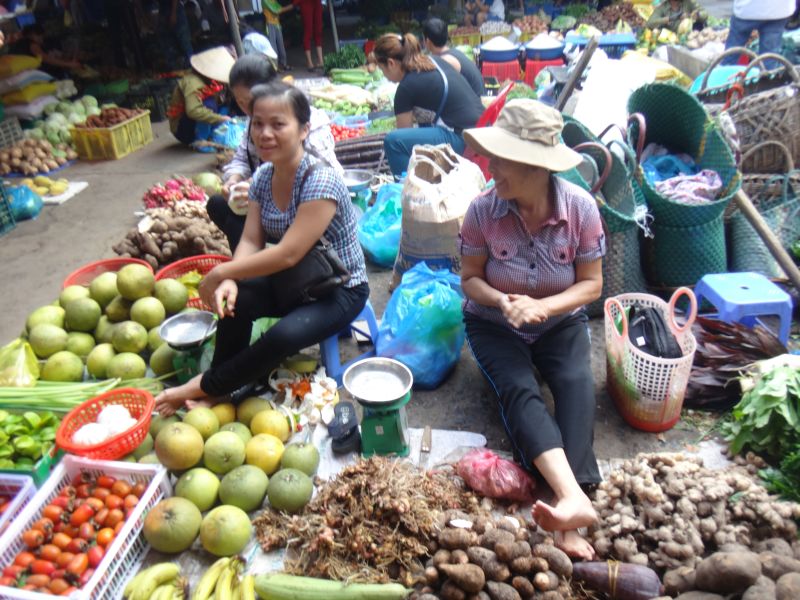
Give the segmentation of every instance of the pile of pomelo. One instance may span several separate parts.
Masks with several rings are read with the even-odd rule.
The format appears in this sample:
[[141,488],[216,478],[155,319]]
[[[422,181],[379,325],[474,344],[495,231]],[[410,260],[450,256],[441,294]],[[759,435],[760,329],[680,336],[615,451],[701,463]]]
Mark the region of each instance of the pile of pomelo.
[[149,355],[149,363],[156,376],[172,372],[175,352],[158,336],[158,328],[167,316],[186,310],[188,295],[186,287],[174,278],[155,281],[153,273],[144,265],[133,264],[124,266],[118,273],[106,272],[96,277],[89,286],[72,285],[63,289],[56,303],[38,308],[30,313],[26,321],[27,338],[36,356],[45,361],[41,371],[41,379],[48,381],[70,382],[84,380],[84,366],[90,377],[99,379],[110,378],[135,379],[145,376],[147,367],[145,357]]
[[251,396],[236,407],[231,404],[217,404],[213,408],[197,407],[187,412],[182,421],[176,416],[166,418],[154,417],[148,435],[143,443],[127,460],[162,464],[179,476],[175,489],[175,496],[158,504],[145,520],[144,535],[153,547],[162,552],[175,553],[189,548],[199,534],[202,547],[216,556],[230,556],[241,552],[250,540],[252,529],[248,513],[261,509],[266,499],[274,510],[297,512],[307,504],[313,493],[312,478],[318,468],[320,455],[311,443],[287,443],[292,432],[288,417],[282,412],[271,408],[265,399]]

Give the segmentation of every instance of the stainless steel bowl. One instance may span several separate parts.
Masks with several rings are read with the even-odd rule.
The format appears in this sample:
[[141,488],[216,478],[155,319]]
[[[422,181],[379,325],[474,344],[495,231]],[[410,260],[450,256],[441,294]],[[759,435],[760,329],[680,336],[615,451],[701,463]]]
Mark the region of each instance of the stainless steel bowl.
[[177,314],[164,321],[159,328],[159,335],[168,345],[175,349],[188,349],[200,346],[216,332],[217,323],[214,313],[207,311],[192,311],[190,312]]
[[373,175],[371,171],[359,169],[345,169],[343,175],[344,180],[347,187],[350,192],[357,192],[366,189],[369,185],[373,177]]
[[359,403],[369,406],[376,406],[390,404],[404,397],[409,391],[413,384],[413,376],[410,370],[400,362],[393,359],[377,357],[373,357],[356,362],[345,371],[342,381],[345,388]]

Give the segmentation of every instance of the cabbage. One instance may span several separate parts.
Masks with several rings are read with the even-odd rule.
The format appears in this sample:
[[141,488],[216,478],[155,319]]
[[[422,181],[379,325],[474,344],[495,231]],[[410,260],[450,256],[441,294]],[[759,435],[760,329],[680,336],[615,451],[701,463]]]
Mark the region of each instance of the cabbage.
[[66,116],[59,112],[57,112],[50,115],[47,120],[47,124],[52,124],[58,126],[63,126],[67,125],[68,121]]
[[86,113],[86,109],[82,102],[80,101],[76,101],[72,103],[72,112],[83,115],[87,114]]
[[60,113],[65,115],[72,112],[72,103],[67,101],[60,101],[57,105],[56,112]]
[[29,137],[33,139],[40,140],[45,138],[45,134],[42,128],[33,128],[28,131]]
[[54,145],[60,143],[61,139],[59,130],[50,130],[45,132],[45,136],[50,143]]
[[72,112],[68,117],[68,122],[73,125],[85,122],[85,115],[80,114],[76,112]]
[[193,179],[194,183],[204,189],[204,190],[209,196],[220,193],[222,188],[222,182],[219,176],[213,173],[207,172],[196,175]]
[[90,95],[84,95],[80,100],[81,102],[87,110],[88,114],[88,109],[92,107],[98,107],[98,102],[96,98]]
[[46,116],[49,116],[55,112],[57,108],[58,104],[58,103],[54,102],[49,104],[48,104],[44,107],[43,112]]
[[87,117],[92,116],[99,116],[102,112],[99,107],[96,106],[92,106],[87,108],[86,115]]
[[71,132],[67,129],[62,129],[59,134],[60,140],[60,142],[64,143],[71,143],[72,139]]

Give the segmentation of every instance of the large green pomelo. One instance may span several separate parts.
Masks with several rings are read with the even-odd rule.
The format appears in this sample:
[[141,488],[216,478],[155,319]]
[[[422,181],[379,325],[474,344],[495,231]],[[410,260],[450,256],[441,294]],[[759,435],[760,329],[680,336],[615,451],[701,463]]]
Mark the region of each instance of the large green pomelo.
[[80,382],[83,378],[84,367],[83,362],[79,356],[67,351],[60,351],[50,356],[41,371],[41,379],[45,381],[72,382]]
[[232,432],[217,432],[208,438],[205,443],[204,450],[204,463],[207,468],[216,473],[221,475],[229,472],[244,463],[245,459],[245,444],[239,436]]
[[66,329],[72,331],[89,332],[95,329],[99,321],[102,311],[99,304],[95,301],[88,297],[75,299],[69,302],[65,307],[65,317]]
[[192,545],[200,529],[202,522],[202,516],[198,508],[191,501],[178,497],[172,497],[161,501],[149,511],[144,521],[143,533],[147,541],[158,551],[173,554],[185,551]]
[[249,541],[252,534],[252,525],[248,516],[244,511],[236,507],[223,505],[213,509],[203,519],[200,530],[200,537],[203,547],[209,552],[217,556],[229,556],[236,555],[244,549]]
[[140,324],[134,321],[125,321],[114,326],[112,334],[112,343],[115,349],[119,352],[141,353],[147,346],[147,330]]
[[133,301],[151,294],[154,288],[155,280],[154,275],[151,270],[144,266],[139,264],[129,264],[118,271],[116,284],[120,295],[125,299]]
[[110,343],[102,343],[94,347],[87,357],[86,362],[87,370],[91,376],[97,379],[107,379],[107,369],[110,362],[114,357],[116,353],[113,347]]
[[148,296],[135,301],[130,310],[131,320],[139,323],[149,330],[156,327],[162,323],[166,316],[166,311],[162,303],[156,298]]
[[252,465],[241,465],[225,475],[222,480],[219,491],[220,499],[223,504],[235,506],[247,512],[251,512],[261,507],[267,492],[269,480],[268,476],[259,468]]
[[94,338],[91,334],[83,332],[69,332],[66,349],[71,352],[85,359],[94,347],[96,343]]
[[152,354],[149,361],[150,367],[158,378],[159,377],[175,370],[173,361],[178,352],[166,344],[163,344],[156,349]]
[[117,274],[113,272],[106,272],[96,277],[91,283],[89,287],[90,296],[104,309],[115,297],[119,295],[116,284],[117,278]]
[[148,333],[148,348],[151,352],[155,352],[159,347],[165,343],[161,337],[159,331],[161,327],[153,327]]
[[63,329],[54,325],[46,323],[42,323],[33,327],[29,333],[28,340],[36,356],[40,358],[47,358],[58,352],[65,350],[69,339],[67,332]]
[[73,300],[81,298],[88,298],[90,295],[89,289],[81,285],[72,285],[63,289],[59,296],[59,305],[66,309],[66,305]]
[[109,362],[107,368],[107,376],[110,378],[119,378],[123,380],[136,379],[144,377],[146,373],[147,366],[143,358],[137,354],[129,352],[122,352],[113,357]]
[[116,296],[109,302],[105,308],[105,313],[110,321],[116,323],[125,321],[130,318],[130,310],[132,302],[123,298],[122,296]]
[[153,294],[164,306],[168,314],[174,314],[179,312],[185,307],[188,300],[188,290],[181,282],[175,279],[163,279],[156,282]]
[[26,329],[29,333],[32,328],[39,324],[49,324],[54,325],[63,329],[65,322],[65,310],[60,306],[50,305],[46,305],[36,309],[29,314],[26,320]]
[[103,343],[111,343],[113,331],[114,323],[110,321],[106,315],[102,315],[99,320],[98,324],[93,333],[96,343],[100,344]]
[[207,469],[203,468],[194,468],[181,475],[175,487],[175,496],[185,498],[192,502],[202,512],[208,511],[216,504],[220,482],[219,478],[214,473]]

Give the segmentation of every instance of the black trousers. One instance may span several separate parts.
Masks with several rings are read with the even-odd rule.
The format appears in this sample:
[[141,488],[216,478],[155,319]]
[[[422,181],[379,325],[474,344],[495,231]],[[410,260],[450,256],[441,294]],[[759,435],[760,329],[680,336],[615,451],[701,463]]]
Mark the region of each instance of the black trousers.
[[[484,375],[495,390],[504,426],[513,444],[516,456],[526,468],[535,471],[533,460],[547,450],[563,448],[578,484],[593,484],[602,481],[592,447],[595,406],[594,386],[590,360],[590,342],[585,314],[579,313],[564,320],[533,343],[529,345],[510,329],[469,314],[465,314],[466,332],[469,346]],[[550,415],[544,402],[534,371],[535,366],[549,386],[554,397],[555,415]]]
[[[369,296],[369,284],[363,283],[351,288],[339,287],[329,296],[321,300],[300,306],[286,314],[279,314],[273,307],[273,299],[280,290],[271,290],[269,276],[239,282],[239,291],[235,307],[235,316],[222,319],[218,323],[215,352],[211,368],[202,375],[201,388],[207,395],[218,396],[230,393],[244,385],[266,376],[287,357],[342,331],[350,324],[364,307]],[[267,316],[282,318],[251,346],[250,342],[253,320]]]
[[206,206],[207,212],[212,222],[216,224],[225,235],[228,240],[232,254],[240,242],[244,227],[245,221],[245,216],[241,216],[234,213],[230,208],[225,198],[219,194],[215,194],[210,197]]

